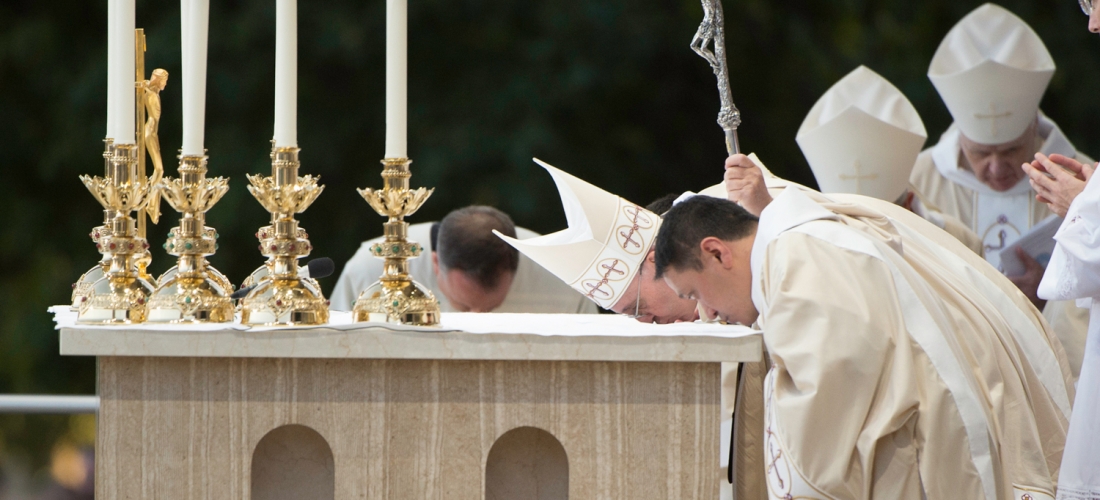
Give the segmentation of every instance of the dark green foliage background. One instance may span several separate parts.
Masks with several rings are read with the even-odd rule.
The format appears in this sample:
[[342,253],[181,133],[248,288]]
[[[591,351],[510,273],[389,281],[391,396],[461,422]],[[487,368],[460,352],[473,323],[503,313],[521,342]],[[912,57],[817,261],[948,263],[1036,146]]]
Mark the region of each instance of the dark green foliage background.
[[[553,183],[530,159],[533,155],[641,204],[666,193],[704,187],[720,181],[725,153],[720,129],[714,123],[719,104],[711,69],[687,47],[703,14],[698,0],[412,0],[409,15],[409,152],[414,161],[413,185],[437,187],[435,195],[412,221],[436,220],[453,208],[473,203],[494,205],[512,214],[518,224],[546,233],[565,224]],[[3,218],[0,235],[0,393],[94,393],[94,358],[61,358],[47,306],[68,301],[71,283],[99,258],[86,234],[101,221],[101,209],[76,178],[79,174],[102,174],[101,141],[105,127],[106,2],[7,0],[0,3],[0,133]],[[948,28],[981,2],[966,0],[817,0],[813,1],[725,0],[727,39],[734,100],[743,113],[742,145],[759,154],[774,172],[813,186],[811,174],[794,141],[795,132],[816,98],[856,65],[865,64],[894,82],[914,102],[934,138],[949,124],[949,115],[924,74],[931,56]],[[320,174],[327,189],[301,219],[320,255],[331,256],[341,266],[363,240],[381,233],[380,219],[355,192],[355,187],[378,186],[384,134],[384,1],[328,0],[299,6],[299,135],[304,173]],[[236,282],[261,263],[253,234],[268,216],[245,190],[244,173],[269,172],[268,153],[273,121],[274,1],[212,0],[206,137],[212,175],[230,176],[232,189],[207,218],[222,234],[221,249],[211,261]],[[1086,32],[1086,19],[1074,1],[1011,0],[1004,4],[1034,26],[1053,53],[1059,68],[1042,106],[1082,149],[1095,157],[1100,151],[1096,106],[1100,67],[1100,40]],[[173,75],[163,96],[162,151],[175,152],[180,143],[179,3],[139,0],[137,19],[148,35],[147,67],[165,67]],[[0,449],[42,464],[50,445],[66,424],[64,418],[1,416]],[[175,218],[167,205],[168,217],[150,232],[157,273],[172,263],[159,247]]]

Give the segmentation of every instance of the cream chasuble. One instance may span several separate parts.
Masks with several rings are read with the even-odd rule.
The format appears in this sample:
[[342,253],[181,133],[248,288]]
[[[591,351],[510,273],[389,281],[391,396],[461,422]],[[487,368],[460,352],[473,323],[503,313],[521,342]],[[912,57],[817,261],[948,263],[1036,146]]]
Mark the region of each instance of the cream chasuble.
[[[959,129],[953,125],[944,134],[938,144],[921,153],[913,170],[910,181],[929,208],[953,216],[976,233],[981,240],[986,260],[999,267],[999,250],[1012,243],[1033,226],[1053,214],[1046,205],[1037,201],[1026,176],[1014,187],[1007,192],[999,193],[978,181],[962,156],[959,144]],[[1054,329],[1066,350],[1075,377],[1080,371],[1088,320],[1087,310],[1076,308],[1072,302],[1050,301],[1042,312]],[[1038,133],[1043,142],[1039,150],[1045,154],[1061,154],[1084,163],[1092,163],[1091,159],[1077,151],[1053,121],[1040,113]]]
[[949,250],[924,234],[950,240],[914,215],[894,207],[924,227],[913,229],[864,205],[840,203],[814,192],[786,188],[763,213],[753,250],[753,300],[761,314],[759,322],[773,364],[765,388],[764,466],[770,497],[775,498],[1052,498],[1072,395],[1063,356],[1032,309],[1019,307],[1020,294],[1008,295],[995,272],[976,269],[958,254],[960,244]]
[[1100,498],[1100,183],[1091,181],[1071,204],[1065,220],[1055,236],[1057,244],[1039,290],[1039,297],[1058,300],[1078,300],[1082,305],[1090,308],[1091,318],[1082,368],[1061,471],[1058,495],[1059,500],[1091,500]]
[[[767,498],[767,488],[759,452],[764,445],[758,432],[763,418],[762,394],[765,371],[763,363],[747,364],[738,380],[736,376],[738,363],[723,363],[722,407],[724,420],[722,426],[722,465],[725,472],[728,467],[729,448],[731,444],[730,433],[734,434],[733,445],[736,464],[731,475],[734,483],[732,489],[737,493],[731,498],[746,499],[758,499]],[[913,203],[918,215],[956,239],[942,238],[950,245],[961,242],[967,247],[955,250],[964,254],[980,252],[980,248],[975,235],[954,218],[925,208],[918,195]],[[750,159],[762,170],[767,188],[773,197],[777,197],[790,185],[806,190],[810,189],[774,175],[755,154],[749,154]],[[894,204],[856,195],[829,195],[834,198],[852,196],[860,200],[878,204],[895,213],[899,212],[911,217],[917,217],[905,209]],[[726,199],[727,195],[724,183],[719,183],[703,190],[698,194]],[[729,417],[736,406],[738,410],[736,419]],[[935,238],[945,233],[930,231]],[[725,495],[727,486],[723,485],[723,498],[730,498]],[[1014,290],[1014,286],[1008,283],[1009,289]]]
[[[597,306],[556,277],[521,253],[519,265],[511,287],[503,303],[493,312],[526,313],[597,313]],[[346,265],[331,295],[331,306],[333,310],[351,310],[360,292],[378,279],[382,273],[384,261],[370,254],[370,246],[384,239],[380,237],[365,242]],[[409,261],[410,273],[415,280],[433,292],[439,301],[442,312],[455,311],[439,289],[430,254],[426,253],[420,257]],[[428,246],[431,241],[431,223],[411,224],[408,231],[410,240]],[[537,237],[538,234],[524,228],[516,227],[517,235],[522,239]]]

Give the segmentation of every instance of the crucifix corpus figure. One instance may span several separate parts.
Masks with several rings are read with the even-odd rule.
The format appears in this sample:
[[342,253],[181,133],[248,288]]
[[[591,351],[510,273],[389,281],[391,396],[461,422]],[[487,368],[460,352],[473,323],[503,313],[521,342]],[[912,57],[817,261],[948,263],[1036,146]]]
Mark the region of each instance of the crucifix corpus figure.
[[159,144],[158,130],[162,109],[159,93],[167,86],[168,74],[166,70],[158,68],[153,71],[149,79],[139,83],[143,91],[143,99],[146,110],[147,119],[144,127],[145,147],[154,167],[153,175],[149,180],[151,191],[150,201],[147,207],[147,213],[154,224],[158,223],[160,212],[160,192],[156,186],[163,176],[163,164]]

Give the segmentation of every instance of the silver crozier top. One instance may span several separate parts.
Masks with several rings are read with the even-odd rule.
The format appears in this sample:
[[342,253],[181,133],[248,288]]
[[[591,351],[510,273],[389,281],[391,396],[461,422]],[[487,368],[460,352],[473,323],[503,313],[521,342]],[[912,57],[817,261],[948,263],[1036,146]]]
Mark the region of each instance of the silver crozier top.
[[[727,150],[730,155],[736,154],[740,152],[737,129],[741,122],[740,113],[733,103],[729,85],[729,79],[726,61],[724,38],[724,18],[721,0],[701,0],[704,11],[704,18],[697,31],[691,43],[691,48],[698,54],[709,62],[716,76],[721,103],[721,108],[718,115],[717,122],[725,132]],[[713,42],[713,51],[708,48]]]

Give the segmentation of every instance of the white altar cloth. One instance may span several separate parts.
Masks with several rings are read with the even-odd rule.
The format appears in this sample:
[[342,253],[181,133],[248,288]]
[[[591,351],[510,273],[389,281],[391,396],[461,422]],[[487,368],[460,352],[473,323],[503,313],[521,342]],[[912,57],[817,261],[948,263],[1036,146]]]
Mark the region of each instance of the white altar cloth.
[[76,313],[67,306],[50,307],[60,334],[61,355],[229,357],[349,358],[507,360],[555,360],[729,362],[761,360],[762,342],[760,332],[746,327],[698,323],[681,323],[666,325],[644,324],[619,315],[443,313],[440,327],[433,328],[377,323],[353,323],[349,312],[332,311],[329,324],[309,327],[251,327],[237,323],[183,325],[149,324],[100,326],[76,324]]

